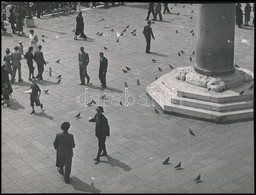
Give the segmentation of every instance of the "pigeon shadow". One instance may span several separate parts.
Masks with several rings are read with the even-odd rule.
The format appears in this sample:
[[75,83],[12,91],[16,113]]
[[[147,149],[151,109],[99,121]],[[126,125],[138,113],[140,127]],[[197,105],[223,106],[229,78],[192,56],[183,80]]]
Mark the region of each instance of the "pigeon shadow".
[[7,107],[13,110],[25,109],[25,107],[18,102],[17,103],[16,99],[10,98],[10,105],[12,106]]
[[94,42],[96,40],[92,38],[90,38],[89,37],[84,41],[90,42]]
[[168,57],[168,55],[161,54],[154,52],[150,52],[150,54],[164,57]]
[[122,168],[123,170],[128,171],[132,170],[132,168],[123,162],[119,161],[120,160],[115,159],[108,155],[107,157],[109,164],[113,167],[117,166],[118,167]]
[[179,167],[181,168],[176,168],[176,170],[183,170],[185,168],[183,168]]
[[33,84],[25,81],[21,81],[23,82],[17,82],[13,83],[13,85],[22,86],[30,86]]
[[164,165],[171,165],[173,163],[168,163],[170,162],[166,163],[161,163]]
[[51,116],[45,113],[44,110],[40,113],[35,113],[34,115],[47,118],[51,120],[53,120],[53,116]]
[[76,191],[77,190],[85,192],[98,193],[102,192],[100,190],[95,187],[93,181],[90,186],[89,184],[88,184],[82,181],[78,178],[76,177],[72,177],[71,181],[70,182],[70,183]]
[[198,181],[196,181],[196,183],[200,183],[204,181],[200,180]]

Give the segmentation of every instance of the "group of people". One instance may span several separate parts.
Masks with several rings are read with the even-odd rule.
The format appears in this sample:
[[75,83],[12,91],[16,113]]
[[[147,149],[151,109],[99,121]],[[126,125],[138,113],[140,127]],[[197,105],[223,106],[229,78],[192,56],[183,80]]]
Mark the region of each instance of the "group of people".
[[[241,3],[237,3],[236,6],[236,23],[239,28],[242,28],[243,20],[243,14],[242,7]],[[252,12],[252,8],[250,4],[251,3],[246,3],[245,7],[244,8],[244,26],[249,26],[250,16],[251,10]],[[253,5],[253,11],[254,13],[255,6],[254,2]],[[252,23],[254,26],[254,16],[253,19]]]

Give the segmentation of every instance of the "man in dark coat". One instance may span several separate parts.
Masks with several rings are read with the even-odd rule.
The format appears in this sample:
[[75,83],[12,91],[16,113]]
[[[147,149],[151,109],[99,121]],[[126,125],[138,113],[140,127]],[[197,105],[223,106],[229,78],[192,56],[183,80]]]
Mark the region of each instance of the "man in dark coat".
[[15,23],[16,25],[16,19],[15,15],[13,11],[13,9],[10,9],[9,23],[11,24],[11,29],[12,27],[13,34],[15,34],[17,29],[16,28]]
[[2,93],[1,94],[3,97],[2,98],[7,105],[8,106],[10,106],[9,102],[9,98],[10,94],[14,91],[13,90],[11,86],[7,70],[6,71],[6,67],[4,64],[1,68],[2,75],[1,86]]
[[108,66],[108,59],[105,57],[104,56],[103,52],[100,52],[100,64],[99,73],[99,77],[101,84],[101,85],[103,89],[107,87],[106,84],[106,74]]
[[152,12],[154,18],[152,19],[155,20],[156,20],[156,16],[154,10],[154,2],[150,2],[149,4],[147,18],[146,16],[146,20],[149,20],[149,17]]
[[250,17],[251,9],[250,3],[246,3],[246,5],[244,9],[245,17],[245,26],[249,26]]
[[81,51],[78,56],[79,62],[79,66],[80,78],[81,82],[80,85],[85,85],[85,76],[87,79],[87,84],[89,83],[90,79],[90,78],[87,72],[87,68],[89,61],[89,57],[88,52],[87,54],[84,50],[84,47],[81,47],[80,50]]
[[40,106],[41,108],[42,109],[43,109],[43,105],[40,101],[41,90],[39,86],[36,84],[35,79],[32,80],[32,84],[30,88],[31,89],[32,89],[30,96],[30,104],[32,108],[32,112],[29,114],[34,114],[35,112],[34,108],[34,104],[36,104],[36,106]]
[[149,24],[145,26],[143,32],[144,35],[146,40],[146,53],[150,53],[150,49],[151,37],[151,35],[154,40],[155,40],[151,26],[151,22],[150,21],[146,22]]
[[[96,110],[97,112],[97,113],[93,118],[91,117],[89,118],[89,122],[96,122],[95,133],[95,134],[98,139],[98,152],[97,156],[94,160],[98,162],[99,160],[100,162],[100,156],[107,156],[106,145],[105,147],[106,136],[110,136],[110,132],[107,118],[103,115],[103,113],[104,111],[102,106],[98,106]],[[103,154],[102,152],[103,150]]]
[[[60,174],[64,175],[64,179],[65,183],[69,183],[71,181],[70,177],[72,162],[73,153],[73,149],[75,146],[74,136],[72,134],[68,133],[68,129],[70,128],[70,124],[69,122],[65,122],[61,125],[61,129],[64,131],[61,133],[57,133],[55,140],[53,144],[55,149],[57,150],[57,156],[58,166],[59,166],[58,170]],[[65,173],[63,168],[65,165]]]
[[156,20],[158,15],[159,15],[159,20],[162,21],[161,7],[161,3],[156,3],[155,8],[156,13],[155,16]]
[[237,3],[236,8],[236,23],[240,29],[241,27],[241,26],[243,22],[243,12],[241,8],[241,4],[239,3]]
[[36,61],[38,69],[38,75],[35,77],[39,80],[43,80],[42,74],[43,74],[44,69],[44,65],[46,65],[46,62],[43,55],[43,52],[41,51],[42,47],[40,44],[38,47],[38,49],[34,54],[34,60]]
[[170,11],[168,7],[168,3],[164,3],[164,9],[163,14],[167,13],[165,12],[170,13]]
[[84,24],[83,19],[82,12],[79,12],[78,16],[76,18],[76,27],[74,40],[77,40],[77,36],[80,35],[80,38],[81,36],[84,40],[88,38],[87,37],[84,33]]

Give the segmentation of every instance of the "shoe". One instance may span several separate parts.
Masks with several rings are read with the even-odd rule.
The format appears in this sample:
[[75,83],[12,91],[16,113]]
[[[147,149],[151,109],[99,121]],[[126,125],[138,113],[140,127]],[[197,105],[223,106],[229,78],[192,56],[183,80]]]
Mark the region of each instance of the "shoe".
[[65,181],[64,179],[65,183],[70,183],[71,179],[70,178],[66,180]]
[[107,156],[107,153],[104,153],[99,156]]
[[27,79],[32,82],[32,79],[31,78]]
[[78,85],[85,85],[85,83],[81,83]]
[[93,159],[98,162],[101,160],[98,158]]
[[40,104],[41,109],[43,109],[43,104]]
[[102,89],[104,89],[108,86],[102,86]]
[[34,111],[33,111],[29,114],[34,114],[36,112]]
[[146,51],[146,53],[150,53],[150,51]]
[[87,81],[87,84],[89,84],[90,80],[89,78]]

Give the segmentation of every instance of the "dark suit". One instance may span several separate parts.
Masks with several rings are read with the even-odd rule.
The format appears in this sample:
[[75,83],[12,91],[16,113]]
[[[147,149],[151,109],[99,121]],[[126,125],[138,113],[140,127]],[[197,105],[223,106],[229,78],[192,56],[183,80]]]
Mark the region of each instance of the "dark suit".
[[65,165],[65,173],[64,177],[65,181],[68,181],[70,176],[71,170],[72,161],[73,153],[73,148],[75,147],[74,136],[66,131],[61,132],[63,133],[58,133],[56,136],[54,143],[54,147],[57,151],[57,161],[61,171],[63,174],[63,168]]
[[44,70],[44,66],[46,63],[44,59],[43,52],[41,50],[37,50],[34,54],[34,60],[36,61],[38,69],[38,75],[35,77],[38,78],[40,80],[44,79],[43,78],[42,75]]
[[99,74],[99,78],[103,87],[106,87],[106,74],[108,66],[108,62],[107,58],[103,57],[104,58],[100,58],[100,63]]
[[157,19],[156,18],[156,16],[154,10],[154,4],[155,3],[151,2],[149,4],[147,18],[146,16],[146,20],[149,20],[149,17],[152,12],[154,19],[153,20]]
[[146,41],[146,53],[149,53],[150,51],[151,36],[154,38],[153,32],[151,27],[148,25],[144,27],[143,33],[145,37]]
[[95,135],[98,139],[98,150],[97,159],[99,159],[102,152],[103,150],[103,154],[107,154],[106,148],[105,146],[106,136],[110,136],[110,132],[107,118],[102,114],[100,115],[97,113],[94,117],[94,118],[88,121],[92,122],[96,122],[95,133]]

